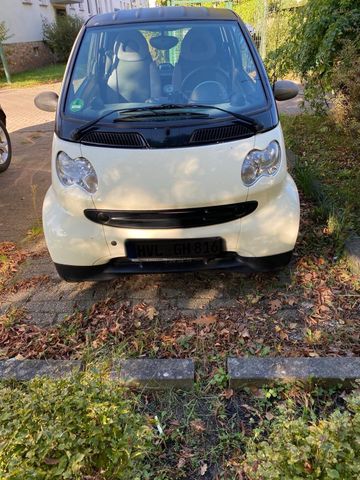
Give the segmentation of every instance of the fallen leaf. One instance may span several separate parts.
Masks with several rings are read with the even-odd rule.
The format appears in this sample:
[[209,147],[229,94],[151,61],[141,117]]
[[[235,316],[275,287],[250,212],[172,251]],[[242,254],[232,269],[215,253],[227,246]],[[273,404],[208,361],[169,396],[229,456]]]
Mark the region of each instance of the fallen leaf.
[[278,299],[276,299],[269,302],[270,308],[270,314],[276,313],[281,307],[282,304],[280,300]]
[[296,302],[296,298],[294,297],[290,297],[287,299],[287,303],[291,306],[293,306]]
[[208,468],[207,464],[206,463],[202,465],[200,469],[200,472],[201,476],[204,476]]
[[44,461],[45,464],[48,465],[56,465],[60,462],[59,461],[58,459],[50,458],[45,458]]
[[217,318],[216,317],[212,315],[207,315],[209,316],[202,316],[199,318],[193,321],[194,324],[207,326],[213,324],[217,322]]
[[182,457],[181,456],[178,462],[177,467],[179,469],[180,469],[184,467],[186,462],[186,459]]
[[206,430],[206,429],[205,425],[203,421],[199,419],[197,419],[190,422],[190,424],[191,428],[197,432],[200,433]]
[[155,307],[151,306],[149,307],[148,307],[146,312],[146,316],[149,320],[153,320],[158,314],[158,313]]
[[248,330],[249,329],[245,329],[239,334],[244,338],[250,338],[250,334]]
[[269,421],[273,420],[274,416],[271,412],[267,412],[265,415],[268,421],[269,419]]
[[233,389],[228,389],[224,390],[224,391],[222,395],[223,397],[229,400],[234,394],[234,393]]
[[258,303],[261,298],[260,296],[256,296],[251,299],[251,303],[254,304]]

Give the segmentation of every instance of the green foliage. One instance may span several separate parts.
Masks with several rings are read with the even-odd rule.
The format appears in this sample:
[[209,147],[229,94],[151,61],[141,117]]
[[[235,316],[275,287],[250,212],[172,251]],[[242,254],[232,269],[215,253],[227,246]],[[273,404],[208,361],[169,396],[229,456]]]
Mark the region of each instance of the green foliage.
[[360,164],[358,160],[360,153],[360,143],[357,135],[353,134],[351,130],[340,128],[330,116],[321,116],[306,114],[295,116],[282,116],[281,120],[287,147],[291,149],[298,157],[295,170],[296,180],[304,194],[319,205],[321,216],[328,219],[329,230],[341,249],[345,237],[352,231],[360,232],[360,198],[359,194],[360,174]]
[[7,26],[6,25],[5,21],[0,21],[0,44],[11,38],[12,35],[9,35],[9,30]]
[[54,23],[48,23],[44,18],[43,23],[43,38],[45,42],[56,56],[58,61],[62,62],[66,62],[71,51],[72,46],[82,26],[83,22],[78,16],[60,16]]
[[[346,41],[354,42],[359,39],[360,29],[360,4],[351,0],[309,0],[305,6],[296,9],[289,22],[289,29],[281,46],[269,54],[268,65],[270,69],[277,69],[278,76],[283,76],[290,72],[294,72],[306,81],[306,87],[305,94],[310,101],[314,101],[313,105],[319,110],[326,105],[325,95],[333,89],[332,81],[333,69]],[[360,50],[358,44],[357,55]]]
[[86,475],[97,475],[96,479],[124,479],[135,478],[141,467],[141,463],[152,436],[151,430],[142,416],[134,411],[134,402],[121,386],[107,380],[87,375],[80,375],[69,380],[58,380],[36,379],[27,384],[12,386],[1,385],[0,390],[0,479],[5,480],[27,480],[84,479]]
[[359,42],[355,44],[347,41],[337,58],[333,69],[331,82],[333,90],[336,92],[333,101],[332,115],[337,124],[346,126],[353,131],[360,144],[358,133],[360,126],[360,51]]
[[254,435],[248,442],[245,464],[245,470],[250,480],[300,480],[305,479],[312,480],[319,479],[326,480],[330,479],[353,480],[360,478],[360,398],[359,394],[355,394],[347,400],[347,410],[343,411],[337,409],[328,416],[312,419],[310,414],[300,416],[295,407],[288,404],[274,419],[265,432],[263,427],[255,430]]

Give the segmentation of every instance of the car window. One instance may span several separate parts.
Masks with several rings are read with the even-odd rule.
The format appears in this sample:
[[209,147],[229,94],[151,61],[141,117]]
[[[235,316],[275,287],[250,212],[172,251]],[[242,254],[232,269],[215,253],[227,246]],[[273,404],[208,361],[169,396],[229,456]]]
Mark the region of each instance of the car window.
[[239,25],[236,21],[181,21],[169,23],[153,23],[88,28],[82,40],[71,75],[70,86],[67,95],[65,110],[67,114],[88,119],[97,117],[107,111],[114,109],[153,104],[204,104],[217,105],[235,112],[250,112],[263,108],[267,103],[262,82],[251,52],[243,35]]

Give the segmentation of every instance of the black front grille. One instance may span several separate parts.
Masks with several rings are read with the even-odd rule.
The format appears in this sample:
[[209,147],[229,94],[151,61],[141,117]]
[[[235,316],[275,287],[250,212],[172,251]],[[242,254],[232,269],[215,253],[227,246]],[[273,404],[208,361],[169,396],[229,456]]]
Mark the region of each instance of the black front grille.
[[85,216],[90,220],[101,224],[114,227],[125,228],[160,229],[185,228],[190,228],[206,226],[229,222],[243,217],[251,213],[257,208],[258,201],[249,201],[247,202],[218,206],[170,210],[138,211],[127,211],[88,209],[84,211]]
[[82,143],[89,144],[109,146],[115,146],[127,148],[147,148],[147,144],[144,138],[141,134],[134,132],[105,132],[93,131],[85,135],[82,139]]
[[240,124],[235,124],[221,127],[217,127],[200,129],[196,130],[192,135],[190,139],[190,144],[199,143],[214,143],[222,141],[229,141],[254,135],[254,131],[252,129]]

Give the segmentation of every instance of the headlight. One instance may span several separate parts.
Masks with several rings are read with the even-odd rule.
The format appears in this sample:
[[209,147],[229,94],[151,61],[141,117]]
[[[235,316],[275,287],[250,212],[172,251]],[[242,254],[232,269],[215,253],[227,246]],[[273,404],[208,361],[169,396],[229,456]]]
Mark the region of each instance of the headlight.
[[56,169],[59,180],[65,186],[77,185],[84,189],[87,192],[92,194],[96,192],[98,187],[98,181],[96,173],[91,163],[86,159],[81,157],[79,158],[73,159],[64,152],[60,152],[57,156],[56,163]]
[[263,176],[273,176],[278,172],[281,162],[281,151],[278,142],[274,140],[263,150],[253,150],[249,152],[244,161],[241,172],[242,181],[247,186],[253,185],[257,180]]

